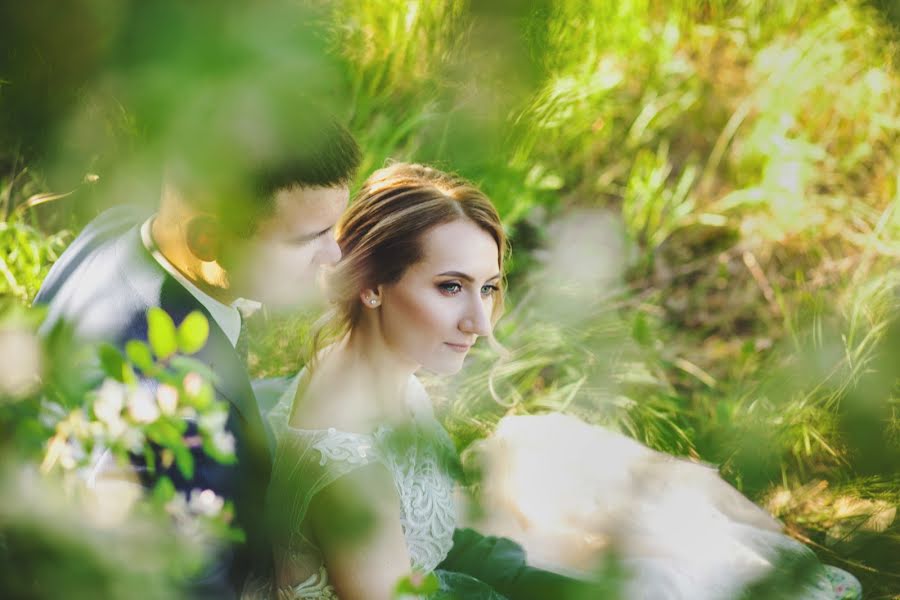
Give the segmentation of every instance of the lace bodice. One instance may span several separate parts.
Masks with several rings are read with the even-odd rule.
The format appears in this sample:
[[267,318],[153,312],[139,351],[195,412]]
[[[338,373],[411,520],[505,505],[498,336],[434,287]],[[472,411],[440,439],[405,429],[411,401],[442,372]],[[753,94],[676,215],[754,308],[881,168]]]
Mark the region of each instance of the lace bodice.
[[453,448],[449,438],[427,406],[410,406],[414,419],[409,438],[398,444],[391,428],[379,427],[373,435],[341,431],[334,428],[311,430],[288,427],[289,416],[301,373],[292,382],[269,415],[277,443],[273,480],[282,490],[273,501],[281,503],[290,519],[281,544],[306,577],[289,592],[279,589],[279,598],[337,598],[328,578],[321,555],[303,521],[311,499],[328,484],[358,468],[377,462],[383,464],[393,477],[400,500],[400,519],[413,568],[431,572],[446,556],[452,546],[452,539],[457,520],[453,497],[453,479],[443,457]]
[[[721,479],[713,468],[660,454],[614,432],[561,415],[507,416],[479,449],[483,474],[480,504],[489,518],[481,522],[480,532],[521,540],[530,558],[555,543],[558,550],[595,552],[590,539],[613,542],[627,572],[635,574],[624,582],[623,597],[639,599],[716,600],[735,597],[747,585],[773,572],[773,566],[786,557],[815,560],[809,549],[781,533],[779,524]],[[359,468],[377,461],[388,469],[398,490],[400,518],[412,565],[431,572],[449,553],[457,520],[452,500],[453,484],[447,459],[453,445],[425,403],[411,408],[415,416],[411,437],[397,444],[397,432],[382,428],[369,435],[333,430],[300,430],[286,426],[298,383],[295,379],[270,415],[278,441],[271,489],[283,491],[269,498],[289,512],[278,544],[290,561],[292,587],[278,590],[278,600],[309,599],[338,600],[320,553],[303,520],[312,497],[330,483]],[[812,573],[813,580],[790,596],[809,600],[836,600],[858,582],[841,582],[835,569]],[[472,593],[472,578],[462,572],[437,570],[442,589],[456,590],[448,577],[459,577],[459,598],[502,598],[491,589],[482,595]],[[506,559],[493,563],[488,559],[486,573],[498,572],[503,583],[513,580]],[[271,598],[265,581],[252,598]],[[578,461],[578,457],[604,457],[598,461]],[[525,563],[512,566],[518,574]],[[537,565],[552,568],[552,562]]]

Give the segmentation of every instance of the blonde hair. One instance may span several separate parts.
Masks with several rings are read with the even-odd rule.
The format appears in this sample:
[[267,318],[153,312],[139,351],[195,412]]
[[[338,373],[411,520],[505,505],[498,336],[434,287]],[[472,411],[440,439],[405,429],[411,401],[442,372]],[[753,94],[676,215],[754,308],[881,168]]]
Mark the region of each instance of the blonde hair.
[[[498,246],[498,269],[503,273],[504,260],[508,251],[506,238],[499,215],[487,196],[471,183],[454,175],[419,164],[396,163],[374,172],[366,181],[337,225],[336,238],[342,252],[342,258],[329,275],[327,285],[333,308],[321,322],[314,339],[311,357],[312,362],[325,339],[338,339],[350,332],[360,318],[362,307],[359,295],[362,290],[397,282],[409,267],[422,259],[421,237],[433,227],[459,220],[468,220],[490,234]],[[495,299],[491,318],[494,323],[503,312],[503,284]]]

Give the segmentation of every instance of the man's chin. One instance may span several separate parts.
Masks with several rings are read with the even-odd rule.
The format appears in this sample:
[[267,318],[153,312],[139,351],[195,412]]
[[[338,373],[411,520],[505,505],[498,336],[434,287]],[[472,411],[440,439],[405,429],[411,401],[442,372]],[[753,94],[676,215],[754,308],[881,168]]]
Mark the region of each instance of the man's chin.
[[265,306],[267,311],[277,313],[293,313],[306,310],[321,309],[325,304],[325,296],[313,280],[307,285],[300,285],[296,282],[278,281],[266,280],[268,281],[254,281],[252,285],[248,285],[240,296],[260,303]]
[[269,312],[276,314],[287,314],[317,310],[321,311],[325,308],[327,303],[323,294],[316,292],[305,291],[291,294],[283,293],[262,295],[256,299],[262,303]]

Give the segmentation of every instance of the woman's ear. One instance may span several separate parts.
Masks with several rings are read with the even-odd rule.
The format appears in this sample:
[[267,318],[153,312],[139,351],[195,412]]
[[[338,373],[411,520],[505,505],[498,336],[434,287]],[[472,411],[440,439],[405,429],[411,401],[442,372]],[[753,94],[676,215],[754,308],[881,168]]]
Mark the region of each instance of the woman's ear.
[[370,308],[377,308],[381,303],[381,285],[376,289],[364,289],[360,294],[360,298],[364,306]]
[[187,245],[191,253],[200,260],[204,262],[215,262],[220,258],[223,240],[221,225],[216,218],[206,215],[191,217],[185,227]]

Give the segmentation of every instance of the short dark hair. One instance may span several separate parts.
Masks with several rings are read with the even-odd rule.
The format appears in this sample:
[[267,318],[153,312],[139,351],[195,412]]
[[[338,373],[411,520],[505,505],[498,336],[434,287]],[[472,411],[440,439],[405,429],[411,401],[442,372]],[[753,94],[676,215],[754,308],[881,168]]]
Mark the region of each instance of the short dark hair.
[[176,146],[167,150],[168,177],[179,190],[185,201],[199,210],[213,214],[228,228],[240,235],[252,235],[258,223],[273,212],[276,191],[296,187],[302,188],[348,186],[361,163],[361,152],[352,134],[331,114],[314,103],[300,99],[287,104],[282,101],[247,103],[223,100],[222,104],[190,115],[196,119],[179,132]]
[[251,175],[254,190],[259,198],[271,198],[277,191],[295,186],[306,187],[331,187],[341,185],[349,186],[361,160],[361,152],[355,140],[348,130],[333,119],[315,129],[306,132],[308,136],[317,136],[314,140],[307,139],[306,144],[300,144],[300,151],[282,156],[276,156],[251,168]]

